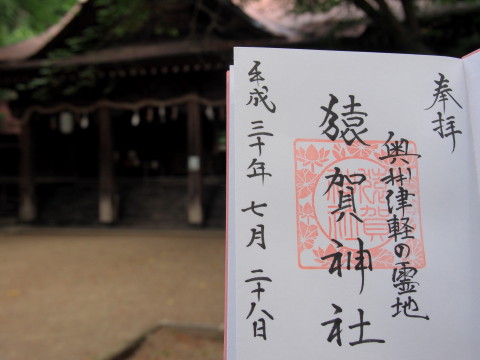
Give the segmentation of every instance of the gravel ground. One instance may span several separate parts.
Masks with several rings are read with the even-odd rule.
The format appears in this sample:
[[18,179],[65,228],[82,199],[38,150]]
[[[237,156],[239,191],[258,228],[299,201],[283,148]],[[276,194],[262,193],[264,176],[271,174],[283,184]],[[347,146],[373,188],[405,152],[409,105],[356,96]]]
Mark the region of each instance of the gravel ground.
[[[64,360],[92,360],[105,359],[112,354],[118,354],[142,334],[163,324],[180,324],[183,329],[201,327],[219,328],[223,323],[224,291],[224,232],[208,230],[198,231],[139,231],[115,229],[78,229],[0,228],[0,360]],[[137,351],[135,359],[154,360],[158,354],[171,359],[184,359],[175,353],[178,345],[181,349],[188,347],[197,355],[213,353],[221,347],[219,337],[214,341],[183,332],[171,333],[161,330],[153,332]],[[148,354],[147,350],[158,345],[157,354]],[[186,359],[203,359],[188,354]]]
[[123,352],[113,356],[111,360],[222,360],[223,356],[223,330],[201,327],[161,326],[148,334],[137,341],[133,342],[131,347],[126,348]]

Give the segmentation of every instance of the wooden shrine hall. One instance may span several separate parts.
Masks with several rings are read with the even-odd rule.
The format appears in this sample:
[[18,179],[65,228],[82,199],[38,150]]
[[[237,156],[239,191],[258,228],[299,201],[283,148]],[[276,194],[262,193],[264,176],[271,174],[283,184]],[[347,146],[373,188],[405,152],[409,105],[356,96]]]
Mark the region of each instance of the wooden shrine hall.
[[[39,36],[19,44],[0,49],[0,88],[15,88],[19,96],[8,104],[21,123],[18,147],[18,169],[12,164],[0,180],[14,179],[18,170],[18,218],[21,222],[32,223],[63,224],[55,218],[66,219],[64,223],[80,225],[102,223],[151,224],[162,220],[161,213],[177,213],[176,221],[192,225],[204,225],[206,218],[205,203],[206,185],[215,184],[224,192],[226,136],[225,75],[231,62],[233,45],[269,45],[278,40],[226,0],[166,1],[141,0],[133,2],[120,2],[114,11],[93,0],[81,0],[57,24]],[[217,206],[224,207],[224,197]]]
[[[105,0],[78,0],[77,4],[55,25],[42,34],[18,44],[0,48],[0,88],[13,90],[17,97],[9,100],[6,110],[10,131],[0,130],[0,225],[3,216],[14,217],[22,222],[52,225],[75,225],[112,224],[148,226],[209,225],[224,225],[226,127],[225,74],[231,64],[233,46],[266,46],[345,50],[401,52],[381,29],[370,25],[353,36],[331,34],[294,43],[272,35],[228,0],[118,0],[113,7]],[[440,12],[419,18],[422,38],[437,53],[461,56],[478,47],[480,10],[479,5],[456,12]],[[338,19],[335,28],[343,29],[353,24],[348,19]],[[0,111],[7,106],[3,100]]]

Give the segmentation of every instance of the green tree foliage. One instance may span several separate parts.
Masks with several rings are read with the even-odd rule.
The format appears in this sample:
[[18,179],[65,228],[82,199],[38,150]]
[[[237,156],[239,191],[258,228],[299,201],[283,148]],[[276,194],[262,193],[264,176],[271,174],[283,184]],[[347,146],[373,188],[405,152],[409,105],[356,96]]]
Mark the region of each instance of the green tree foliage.
[[42,32],[55,23],[75,4],[76,0],[0,0],[0,46],[9,45],[26,39]]

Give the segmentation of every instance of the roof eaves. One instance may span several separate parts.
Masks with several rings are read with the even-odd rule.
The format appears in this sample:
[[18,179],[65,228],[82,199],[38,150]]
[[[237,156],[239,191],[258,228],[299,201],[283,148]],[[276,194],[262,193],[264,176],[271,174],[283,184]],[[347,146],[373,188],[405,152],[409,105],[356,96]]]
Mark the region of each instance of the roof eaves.
[[13,62],[28,59],[40,51],[50,43],[76,16],[81,10],[84,4],[90,0],[77,0],[77,3],[61,18],[59,22],[48,28],[45,32],[19,43],[0,48],[0,62]]
[[289,42],[279,38],[263,39],[243,41],[231,41],[214,39],[210,39],[202,41],[188,41],[154,44],[118,47],[101,50],[74,56],[64,59],[53,60],[33,59],[0,64],[0,71],[30,70],[34,70],[44,66],[84,66],[147,60],[152,59],[160,59],[165,58],[198,55],[209,53],[227,52],[232,50],[234,46],[283,46]]

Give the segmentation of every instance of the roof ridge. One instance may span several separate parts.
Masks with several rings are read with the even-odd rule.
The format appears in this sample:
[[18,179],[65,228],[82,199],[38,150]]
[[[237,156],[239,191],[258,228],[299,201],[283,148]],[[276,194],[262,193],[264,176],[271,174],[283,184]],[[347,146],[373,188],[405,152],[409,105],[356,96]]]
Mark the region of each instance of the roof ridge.
[[55,24],[51,26],[46,30],[38,35],[15,44],[9,45],[4,47],[0,47],[0,62],[7,62],[27,59],[35,54],[45,47],[52,40],[72,21],[81,10],[82,8],[89,0],[77,0],[77,3]]

